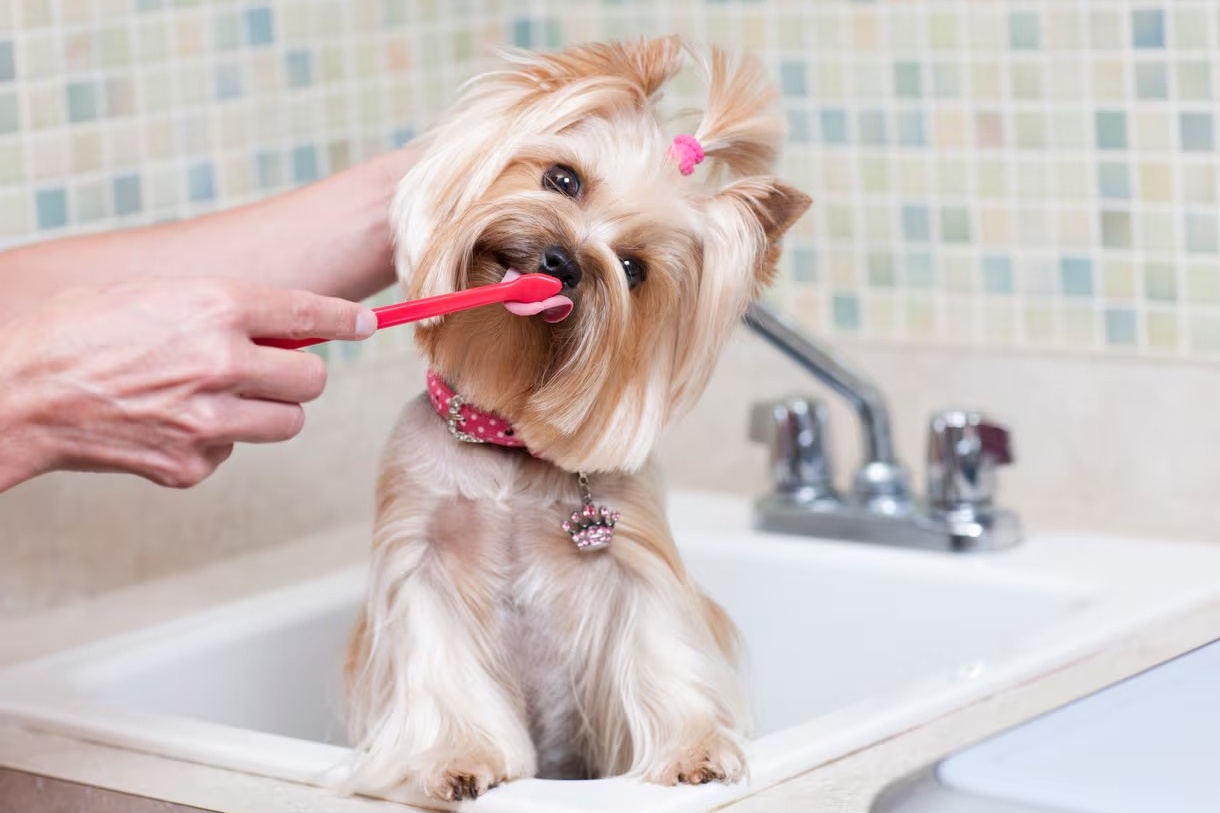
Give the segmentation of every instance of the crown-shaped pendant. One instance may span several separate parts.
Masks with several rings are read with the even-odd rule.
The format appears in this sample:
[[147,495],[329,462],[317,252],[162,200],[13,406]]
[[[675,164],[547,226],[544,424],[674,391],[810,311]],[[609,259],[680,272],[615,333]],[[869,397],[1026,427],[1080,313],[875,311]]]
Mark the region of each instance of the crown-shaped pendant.
[[620,518],[620,513],[605,506],[595,506],[588,484],[588,476],[583,472],[579,472],[579,478],[583,501],[582,507],[571,514],[570,518],[562,523],[563,530],[568,533],[579,551],[588,552],[604,549],[613,541],[615,525]]

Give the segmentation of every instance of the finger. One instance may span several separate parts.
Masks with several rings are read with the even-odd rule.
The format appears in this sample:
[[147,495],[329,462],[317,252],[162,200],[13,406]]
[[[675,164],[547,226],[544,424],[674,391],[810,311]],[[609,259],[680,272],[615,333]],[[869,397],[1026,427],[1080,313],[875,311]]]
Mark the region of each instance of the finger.
[[242,381],[237,386],[238,394],[250,398],[296,403],[303,403],[313,400],[322,394],[327,381],[327,367],[322,358],[311,353],[286,353],[273,348],[253,347],[253,352]]
[[282,338],[312,338],[357,340],[366,338],[375,331],[378,319],[372,311],[358,304],[339,298],[321,296],[304,291],[275,289],[258,289],[244,305],[243,322],[251,337]]
[[234,451],[234,445],[230,443],[209,448],[205,453],[205,457],[213,472],[222,464],[227,461]]
[[304,426],[304,412],[300,404],[258,399],[234,398],[227,411],[227,418],[222,427],[215,435],[215,442],[222,445],[237,442],[260,443],[270,443],[286,441],[296,436]]

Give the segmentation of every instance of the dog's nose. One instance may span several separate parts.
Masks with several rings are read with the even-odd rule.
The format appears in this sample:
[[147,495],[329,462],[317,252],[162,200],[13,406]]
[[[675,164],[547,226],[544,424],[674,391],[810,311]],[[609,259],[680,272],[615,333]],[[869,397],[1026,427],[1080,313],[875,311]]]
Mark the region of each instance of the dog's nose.
[[540,264],[539,271],[560,280],[568,288],[575,288],[581,280],[582,273],[578,263],[562,246],[550,246],[544,250]]

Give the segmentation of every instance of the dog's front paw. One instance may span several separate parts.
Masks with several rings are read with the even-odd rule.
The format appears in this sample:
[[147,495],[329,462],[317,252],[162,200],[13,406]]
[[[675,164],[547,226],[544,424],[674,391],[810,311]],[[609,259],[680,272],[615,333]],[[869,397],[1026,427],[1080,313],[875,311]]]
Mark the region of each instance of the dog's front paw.
[[705,784],[713,781],[732,783],[740,780],[746,773],[746,764],[744,754],[736,741],[725,733],[717,732],[693,746],[678,751],[644,772],[645,779],[662,785],[689,784]]
[[415,783],[427,796],[444,801],[458,801],[474,799],[510,778],[502,771],[495,769],[491,761],[474,757],[460,757],[444,763],[416,770]]

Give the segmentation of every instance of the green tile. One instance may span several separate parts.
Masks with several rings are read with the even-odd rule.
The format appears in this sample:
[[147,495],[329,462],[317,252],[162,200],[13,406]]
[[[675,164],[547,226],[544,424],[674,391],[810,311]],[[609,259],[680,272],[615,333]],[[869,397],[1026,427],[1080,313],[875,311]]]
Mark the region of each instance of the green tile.
[[1106,300],[1113,301],[1135,301],[1137,291],[1135,268],[1130,262],[1115,260],[1107,260],[1102,266],[1101,291]]
[[931,13],[928,18],[928,36],[931,47],[938,50],[955,49],[959,44],[958,21],[958,15],[939,13]]
[[23,145],[19,143],[12,143],[0,144],[0,186],[9,186],[26,181],[26,166]]
[[1018,147],[1025,149],[1041,149],[1047,146],[1046,127],[1045,116],[1041,113],[1021,112],[1016,115],[1015,120],[1016,139]]
[[901,98],[919,98],[922,94],[921,67],[919,63],[913,62],[899,62],[894,65],[894,82],[896,95]]
[[1100,218],[1102,245],[1107,248],[1116,249],[1129,249],[1132,245],[1132,221],[1130,212],[1116,211],[1103,211]]
[[101,62],[104,67],[121,67],[131,64],[133,57],[133,51],[130,30],[124,27],[105,29],[99,34]]
[[1011,71],[1012,91],[1014,96],[1019,99],[1040,99],[1043,95],[1043,69],[1039,63],[1024,62],[1012,66]]
[[1186,270],[1186,300],[1193,304],[1202,304],[1215,305],[1220,304],[1220,268],[1213,264],[1189,265]]
[[941,209],[941,231],[942,241],[946,243],[964,244],[971,242],[969,211],[963,207],[946,207]]
[[873,287],[893,288],[895,284],[895,265],[893,255],[888,252],[870,252],[867,259],[868,275],[868,284]]
[[1218,238],[1216,217],[1215,213],[1186,213],[1185,218],[1185,247],[1188,252],[1197,253],[1215,254],[1220,247]]
[[68,120],[74,123],[95,120],[98,116],[98,107],[96,89],[95,85],[89,82],[70,82],[65,89]]
[[1149,349],[1159,351],[1177,351],[1180,346],[1180,320],[1177,313],[1171,312],[1153,311],[1145,313],[1145,321],[1144,330],[1146,343]]
[[1135,82],[1137,98],[1155,100],[1168,98],[1168,75],[1167,66],[1162,62],[1150,62],[1135,64]]
[[1176,270],[1171,264],[1163,263],[1147,263],[1144,268],[1144,294],[1147,299],[1159,301],[1177,301],[1177,287]]
[[937,63],[932,65],[931,69],[932,79],[932,94],[939,98],[961,98],[962,92],[960,68],[954,64]]
[[852,294],[835,294],[832,299],[832,309],[833,323],[836,329],[848,331],[857,331],[860,326],[860,309],[858,296]]
[[1037,50],[1040,46],[1039,18],[1035,12],[1025,11],[1009,12],[1008,21],[1009,45],[1012,49],[1024,50]]
[[1097,148],[1110,150],[1117,149],[1126,149],[1128,144],[1127,129],[1127,121],[1125,112],[1108,110],[1095,112],[1096,142]]
[[1200,8],[1192,9],[1177,9],[1172,11],[1175,49],[1205,49],[1209,47],[1209,33],[1210,27],[1205,9]]
[[1189,341],[1190,349],[1197,352],[1212,355],[1220,353],[1220,315],[1193,313],[1189,315],[1187,332]]
[[12,91],[0,93],[0,134],[6,134],[16,132],[20,127],[20,118],[17,94]]
[[213,17],[212,38],[213,48],[218,51],[228,51],[241,47],[243,38],[241,17],[237,11],[223,11],[218,13]]
[[1180,62],[1177,66],[1177,97],[1186,100],[1211,100],[1212,94],[1211,63],[1204,61]]

